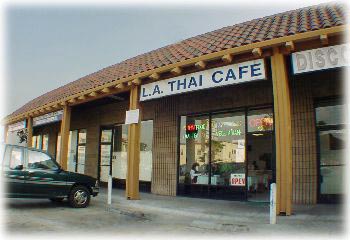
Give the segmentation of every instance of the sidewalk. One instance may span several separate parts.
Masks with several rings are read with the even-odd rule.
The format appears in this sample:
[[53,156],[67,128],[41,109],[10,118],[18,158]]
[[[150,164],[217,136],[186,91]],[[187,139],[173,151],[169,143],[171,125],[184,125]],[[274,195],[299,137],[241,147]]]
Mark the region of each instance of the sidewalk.
[[[257,228],[271,229],[272,225],[269,224],[269,203],[246,202],[204,199],[196,198],[163,196],[147,193],[140,193],[140,200],[125,200],[125,190],[113,189],[111,208],[125,211],[141,216],[149,214],[157,214],[177,217],[194,218],[194,224],[204,228],[211,227],[214,225],[241,224],[252,227]],[[312,233],[322,231],[331,234],[339,234],[344,227],[345,217],[342,205],[334,205],[318,204],[316,205],[293,205],[293,216],[277,216],[277,224],[274,228],[284,231],[298,232],[304,230]],[[99,197],[102,202],[107,205],[107,189],[102,188]]]

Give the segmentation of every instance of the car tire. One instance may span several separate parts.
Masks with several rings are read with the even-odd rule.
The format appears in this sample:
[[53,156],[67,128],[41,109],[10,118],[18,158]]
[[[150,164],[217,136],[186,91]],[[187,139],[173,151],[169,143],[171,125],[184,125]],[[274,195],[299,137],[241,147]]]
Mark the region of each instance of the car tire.
[[73,188],[70,193],[68,198],[70,206],[74,208],[84,208],[88,206],[90,201],[90,193],[88,189],[84,186],[79,185],[74,187]]
[[55,198],[50,198],[50,201],[55,202],[59,203],[57,202],[61,202],[65,199],[62,197],[59,197]]

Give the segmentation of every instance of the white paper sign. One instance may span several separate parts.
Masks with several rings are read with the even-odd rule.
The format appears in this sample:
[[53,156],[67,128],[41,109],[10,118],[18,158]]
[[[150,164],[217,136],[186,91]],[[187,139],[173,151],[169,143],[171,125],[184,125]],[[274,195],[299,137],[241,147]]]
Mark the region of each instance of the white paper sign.
[[343,45],[338,45],[299,52],[293,53],[292,56],[293,73],[295,74],[315,71],[345,66],[349,66],[349,44],[341,44]]
[[126,124],[131,124],[138,123],[139,121],[139,109],[134,109],[136,110],[132,110],[126,111],[126,117],[125,124],[128,125]]
[[256,59],[258,60],[249,61],[226,66],[206,70],[176,77],[160,81],[147,84],[141,86],[140,101],[144,101],[182,93],[217,87],[257,80],[266,79],[265,64],[263,59]]
[[17,131],[22,129],[26,128],[26,121],[24,120],[10,125],[8,127],[8,131],[11,132]]
[[245,174],[243,173],[241,174],[231,174],[230,185],[235,186],[245,186]]

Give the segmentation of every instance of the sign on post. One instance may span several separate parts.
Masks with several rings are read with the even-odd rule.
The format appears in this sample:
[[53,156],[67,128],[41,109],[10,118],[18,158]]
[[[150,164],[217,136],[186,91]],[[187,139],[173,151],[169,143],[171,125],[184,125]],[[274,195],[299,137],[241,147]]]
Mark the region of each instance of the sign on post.
[[139,109],[134,109],[136,110],[132,110],[126,111],[126,118],[125,123],[126,125],[130,124],[134,124],[139,122]]

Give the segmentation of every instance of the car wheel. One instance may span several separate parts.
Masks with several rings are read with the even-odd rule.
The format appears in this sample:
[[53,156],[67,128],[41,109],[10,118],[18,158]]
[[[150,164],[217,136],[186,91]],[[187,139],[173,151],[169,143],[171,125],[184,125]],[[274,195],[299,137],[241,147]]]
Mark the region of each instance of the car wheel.
[[59,197],[57,198],[51,198],[49,199],[53,202],[61,202],[65,199],[63,197]]
[[68,199],[71,206],[75,208],[84,208],[88,206],[90,201],[90,193],[88,189],[84,186],[75,186],[71,191]]

